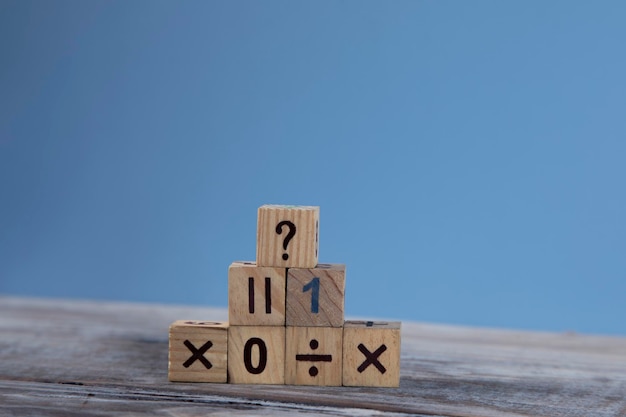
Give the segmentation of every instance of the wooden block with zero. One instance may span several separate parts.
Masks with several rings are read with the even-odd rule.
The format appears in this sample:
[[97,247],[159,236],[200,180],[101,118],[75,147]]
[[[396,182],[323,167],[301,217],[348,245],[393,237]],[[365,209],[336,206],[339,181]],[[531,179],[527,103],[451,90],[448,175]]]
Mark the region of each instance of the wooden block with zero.
[[230,326],[228,342],[228,370],[229,382],[240,384],[284,384],[285,340],[285,327],[281,326]]

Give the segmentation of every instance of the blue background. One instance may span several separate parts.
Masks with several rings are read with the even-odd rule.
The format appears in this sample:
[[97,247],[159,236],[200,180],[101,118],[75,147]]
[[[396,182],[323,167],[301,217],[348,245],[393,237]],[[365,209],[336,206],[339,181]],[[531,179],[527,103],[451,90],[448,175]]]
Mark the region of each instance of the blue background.
[[103,299],[227,306],[227,267],[233,260],[254,260],[257,207],[266,203],[320,205],[320,261],[347,264],[346,314],[457,324],[626,335],[626,79],[626,2],[379,1],[302,2],[0,1],[0,293],[19,295]]

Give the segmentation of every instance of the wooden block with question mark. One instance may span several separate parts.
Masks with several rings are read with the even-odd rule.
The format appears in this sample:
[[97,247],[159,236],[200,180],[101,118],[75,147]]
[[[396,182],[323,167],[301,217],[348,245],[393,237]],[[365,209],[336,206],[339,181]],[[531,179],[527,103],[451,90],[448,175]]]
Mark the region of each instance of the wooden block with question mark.
[[316,268],[289,268],[287,272],[286,319],[286,326],[302,326],[313,327],[317,326],[330,327],[342,327],[344,322],[345,277],[346,267],[342,264],[318,264]]
[[258,210],[257,237],[257,251],[256,262],[259,267],[307,268],[314,268],[318,262],[319,236],[319,207],[311,206],[263,205]]
[[278,267],[259,267],[253,262],[233,262],[230,266],[228,272],[228,297],[229,321],[230,325],[285,326],[285,303],[286,269]]

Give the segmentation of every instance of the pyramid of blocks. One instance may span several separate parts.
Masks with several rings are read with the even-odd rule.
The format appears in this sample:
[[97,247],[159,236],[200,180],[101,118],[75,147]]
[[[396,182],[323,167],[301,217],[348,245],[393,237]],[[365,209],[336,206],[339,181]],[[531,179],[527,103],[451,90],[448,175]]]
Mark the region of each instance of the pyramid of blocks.
[[400,351],[400,322],[344,321],[346,265],[318,263],[320,207],[302,206],[263,205],[258,211],[256,262],[233,262],[228,269],[229,322],[178,320],[169,327],[169,380],[179,382],[204,382],[246,384],[288,384],[293,385],[398,387],[399,383]]

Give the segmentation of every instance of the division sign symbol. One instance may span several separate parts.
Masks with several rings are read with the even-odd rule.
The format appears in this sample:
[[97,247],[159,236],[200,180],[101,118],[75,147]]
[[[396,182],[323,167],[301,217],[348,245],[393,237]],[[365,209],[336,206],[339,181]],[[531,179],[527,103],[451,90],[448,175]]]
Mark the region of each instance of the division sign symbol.
[[[316,354],[296,354],[296,361],[321,362],[332,362],[332,355]],[[313,377],[317,376],[319,371],[317,367],[313,365],[309,369],[309,375]],[[315,339],[312,339],[309,344],[309,345],[312,350],[316,350],[319,346],[319,342]]]

